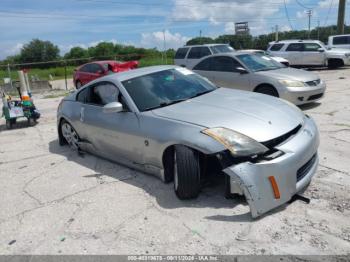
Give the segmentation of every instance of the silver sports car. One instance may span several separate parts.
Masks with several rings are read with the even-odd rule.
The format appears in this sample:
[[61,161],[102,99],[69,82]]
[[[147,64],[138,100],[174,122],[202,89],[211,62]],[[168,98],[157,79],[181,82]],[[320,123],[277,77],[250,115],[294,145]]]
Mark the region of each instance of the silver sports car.
[[188,199],[197,197],[201,188],[201,182],[211,176],[222,176],[226,182],[226,194],[243,194],[249,204],[252,216],[256,217],[288,201],[297,193],[308,185],[316,171],[318,163],[317,149],[319,144],[319,134],[314,121],[289,102],[266,95],[217,87],[207,80],[187,69],[174,66],[157,66],[134,70],[104,77],[94,81],[63,99],[58,108],[57,119],[59,141],[61,145],[68,144],[74,149],[86,151],[157,176],[165,182],[174,181],[174,189],[179,199]]

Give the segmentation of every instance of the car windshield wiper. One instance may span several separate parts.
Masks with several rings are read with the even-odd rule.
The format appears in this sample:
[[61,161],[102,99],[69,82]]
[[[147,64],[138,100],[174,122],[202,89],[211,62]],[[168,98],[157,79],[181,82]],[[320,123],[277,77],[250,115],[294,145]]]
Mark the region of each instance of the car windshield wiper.
[[263,71],[268,71],[278,69],[277,67],[272,67],[274,68],[267,68],[256,70],[256,72]]
[[181,99],[173,100],[169,102],[163,102],[161,103],[157,106],[151,107],[144,109],[144,111],[148,111],[153,110],[159,108],[165,107],[171,105],[187,100],[188,98],[184,99]]

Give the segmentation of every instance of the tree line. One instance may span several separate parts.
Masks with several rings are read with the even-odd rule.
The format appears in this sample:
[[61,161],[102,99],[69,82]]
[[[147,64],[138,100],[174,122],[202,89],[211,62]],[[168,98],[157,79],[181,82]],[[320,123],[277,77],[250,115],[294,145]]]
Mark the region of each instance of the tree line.
[[[34,39],[23,46],[18,55],[10,56],[0,62],[0,64],[12,64],[33,63],[53,61],[63,61],[69,65],[77,65],[88,61],[92,58],[95,60],[109,59],[122,60],[138,60],[144,57],[160,57],[165,54],[155,48],[150,49],[137,47],[130,45],[124,45],[108,42],[101,42],[94,46],[86,48],[80,47],[73,47],[64,55],[60,57],[60,51],[58,46],[49,41],[45,41],[38,39]],[[185,44],[189,45],[217,43],[225,43],[229,44],[236,49],[266,49],[269,43],[275,40],[275,33],[257,35],[256,36],[246,35],[247,36],[233,35],[221,35],[216,38],[204,37],[197,37],[190,40]],[[313,29],[310,34],[310,39],[318,39],[326,43],[328,39],[328,36],[336,34],[336,26],[328,26]],[[307,39],[308,35],[308,31],[304,30],[295,30],[291,31],[279,32],[279,40],[292,39]],[[176,50],[170,49],[166,53],[168,57],[173,58]],[[49,67],[55,65],[45,64],[43,65],[33,65],[27,67]],[[345,33],[350,34],[350,26],[345,26]],[[73,60],[80,59],[77,61]]]
[[[257,36],[245,35],[221,35],[216,38],[204,37],[197,37],[190,40],[185,44],[189,45],[207,44],[216,43],[223,43],[230,44],[233,48],[238,49],[259,49],[266,50],[269,43],[275,40],[275,33],[271,33],[267,34],[262,34]],[[310,39],[319,40],[327,44],[328,36],[337,34],[337,29],[335,25],[331,26],[321,27],[311,30],[310,35]],[[279,32],[278,36],[279,40],[298,39],[308,39],[308,30],[293,30],[289,31]],[[345,26],[345,34],[350,34],[350,26]]]

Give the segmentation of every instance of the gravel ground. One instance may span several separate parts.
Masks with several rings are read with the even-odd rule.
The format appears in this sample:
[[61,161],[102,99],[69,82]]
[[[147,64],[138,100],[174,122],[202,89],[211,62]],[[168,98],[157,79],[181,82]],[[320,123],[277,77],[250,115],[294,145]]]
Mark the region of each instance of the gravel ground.
[[350,69],[317,71],[328,84],[327,94],[320,102],[301,108],[315,119],[321,132],[320,165],[316,176],[304,194],[312,199],[309,205],[299,201],[281,207],[256,220],[251,219],[249,208],[243,199],[228,200],[223,197],[223,184],[205,188],[198,199],[190,201],[181,201],[176,198],[171,184],[167,185],[155,178],[87,154],[80,156],[66,147],[60,147],[57,142],[56,125],[56,109],[60,100],[55,94],[36,96],[34,100],[42,115],[38,125],[28,128],[24,124],[13,130],[6,130],[4,118],[0,120],[0,254],[224,254],[350,254],[350,103]]

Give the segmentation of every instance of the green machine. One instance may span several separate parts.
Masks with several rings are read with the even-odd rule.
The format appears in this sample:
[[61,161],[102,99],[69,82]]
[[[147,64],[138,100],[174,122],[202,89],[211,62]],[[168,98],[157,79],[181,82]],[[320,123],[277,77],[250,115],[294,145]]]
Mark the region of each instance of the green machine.
[[36,108],[33,102],[30,91],[25,74],[23,71],[19,71],[20,81],[21,85],[17,90],[19,95],[19,99],[14,99],[3,91],[0,90],[0,94],[2,98],[3,105],[2,112],[2,116],[4,116],[6,120],[6,126],[9,130],[14,126],[19,118],[27,118],[27,123],[31,126],[35,124],[40,117],[40,114]]

